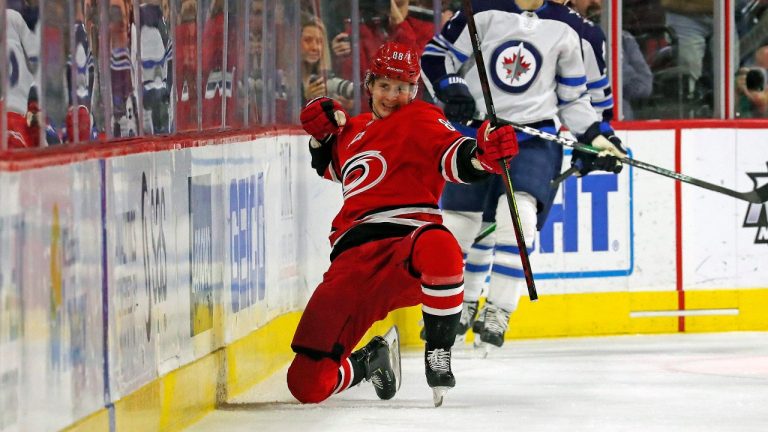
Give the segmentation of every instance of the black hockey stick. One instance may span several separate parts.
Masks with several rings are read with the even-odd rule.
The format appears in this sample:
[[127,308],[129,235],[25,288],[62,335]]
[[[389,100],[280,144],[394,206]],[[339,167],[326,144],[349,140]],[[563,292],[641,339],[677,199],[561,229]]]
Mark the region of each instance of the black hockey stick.
[[[622,163],[677,180],[682,182],[691,184],[705,189],[723,194],[739,199],[758,204],[768,201],[768,184],[747,192],[741,192],[711,183],[631,158],[625,157],[616,157]],[[520,131],[539,137],[558,144],[594,154],[599,154],[599,150],[591,146],[579,143],[564,137],[558,136],[533,128],[507,120],[501,119],[497,120],[502,124],[509,125]]]
[[[499,160],[505,182],[505,190],[508,204],[510,211],[522,265],[530,300],[535,302],[538,298],[525,240],[514,195],[514,191],[508,170],[506,160]],[[471,0],[463,0],[463,11],[466,16],[468,29],[472,45],[474,57],[491,126],[495,126],[499,124],[492,98],[486,69],[481,50],[479,37],[475,23]]]
[[560,183],[561,183],[569,177],[579,171],[579,169],[573,166],[563,172],[550,182],[550,187],[554,189],[558,187]]

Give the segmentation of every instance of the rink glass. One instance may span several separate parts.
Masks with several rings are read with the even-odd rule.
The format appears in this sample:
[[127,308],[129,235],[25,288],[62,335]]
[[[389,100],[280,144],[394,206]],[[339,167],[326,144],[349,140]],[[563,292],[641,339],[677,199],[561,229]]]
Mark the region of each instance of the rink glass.
[[[60,140],[83,142],[145,136],[297,124],[305,86],[310,77],[303,68],[300,44],[301,26],[314,19],[323,26],[324,48],[329,59],[321,70],[310,72],[326,82],[324,93],[340,100],[350,113],[368,111],[368,97],[361,84],[369,55],[364,48],[366,35],[375,27],[382,42],[394,38],[391,0],[83,0],[57,1],[21,0],[12,4],[0,1],[3,17],[8,7],[39,9],[39,22],[30,30],[39,49],[38,67],[32,72],[37,88],[44,126],[49,126],[47,138],[41,135],[42,144],[54,145]],[[768,42],[759,37],[768,19],[762,19],[767,6],[753,0],[678,2],[671,0],[603,0],[599,21],[608,36],[608,62],[622,57],[622,32],[633,37],[652,76],[652,91],[641,97],[631,93],[631,76],[623,63],[609,68],[614,84],[616,118],[625,120],[714,118],[719,119],[765,117],[768,110],[767,76]],[[408,0],[407,16],[431,23],[434,33],[461,3],[455,0]],[[81,137],[79,128],[65,132],[66,111],[76,103],[88,108],[93,128]],[[0,98],[6,111],[12,89],[9,56],[4,56],[0,76]],[[682,12],[663,5],[697,3],[705,12]],[[6,25],[0,33],[2,52],[8,52]],[[0,125],[4,146],[7,136],[5,114]],[[744,91],[747,80],[751,94]],[[423,85],[418,97],[424,97]]]

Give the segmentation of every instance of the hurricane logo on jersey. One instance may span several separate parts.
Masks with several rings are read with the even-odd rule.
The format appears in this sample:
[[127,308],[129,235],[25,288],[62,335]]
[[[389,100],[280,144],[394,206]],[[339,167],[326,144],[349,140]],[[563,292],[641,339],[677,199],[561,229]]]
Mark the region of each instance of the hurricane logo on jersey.
[[349,159],[342,169],[342,185],[343,195],[345,199],[361,193],[370,189],[378,184],[383,179],[387,172],[387,163],[379,151],[367,151],[356,155]]
[[507,92],[514,93],[523,93],[532,85],[537,77],[542,64],[542,59],[540,53],[534,46],[527,42],[523,41],[512,40],[504,43],[494,50],[491,57],[491,76],[495,84],[501,89]]

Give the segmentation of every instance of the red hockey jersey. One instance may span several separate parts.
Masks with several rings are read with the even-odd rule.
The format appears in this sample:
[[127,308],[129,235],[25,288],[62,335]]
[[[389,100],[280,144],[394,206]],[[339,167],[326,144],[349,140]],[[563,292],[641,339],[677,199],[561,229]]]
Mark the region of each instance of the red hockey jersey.
[[446,181],[464,183],[459,177],[457,164],[458,150],[462,143],[470,138],[464,137],[453,128],[437,107],[420,101],[414,101],[385,118],[374,120],[371,113],[365,113],[350,119],[333,145],[331,163],[325,172],[325,177],[341,183],[344,199],[344,204],[334,220],[330,237],[331,244],[335,246],[351,229],[363,225],[379,224],[390,227],[414,228],[429,223],[442,223],[438,202]]

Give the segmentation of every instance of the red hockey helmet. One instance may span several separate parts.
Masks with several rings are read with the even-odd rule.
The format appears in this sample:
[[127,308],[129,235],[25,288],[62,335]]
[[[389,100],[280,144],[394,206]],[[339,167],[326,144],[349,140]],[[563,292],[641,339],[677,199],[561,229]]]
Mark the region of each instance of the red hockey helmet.
[[415,50],[409,46],[394,42],[387,42],[378,49],[372,60],[369,72],[376,76],[399,80],[411,84],[417,84],[420,73],[419,57]]

